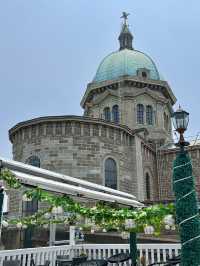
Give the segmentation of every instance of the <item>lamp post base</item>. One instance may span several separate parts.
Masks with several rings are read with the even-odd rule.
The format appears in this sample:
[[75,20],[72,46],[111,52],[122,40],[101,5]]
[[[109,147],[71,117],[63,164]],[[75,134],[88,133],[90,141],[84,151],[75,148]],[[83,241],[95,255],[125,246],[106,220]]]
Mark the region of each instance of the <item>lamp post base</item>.
[[185,151],[185,147],[190,145],[190,143],[185,141],[181,142],[175,143],[175,146],[180,148],[180,153],[184,153]]

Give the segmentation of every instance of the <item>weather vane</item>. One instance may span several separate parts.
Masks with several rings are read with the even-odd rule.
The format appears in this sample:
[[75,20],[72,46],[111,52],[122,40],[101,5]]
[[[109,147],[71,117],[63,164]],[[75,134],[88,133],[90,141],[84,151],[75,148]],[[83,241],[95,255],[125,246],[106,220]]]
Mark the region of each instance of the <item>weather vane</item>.
[[127,24],[128,16],[131,14],[124,12],[122,12],[122,16],[119,18],[123,18],[124,20],[124,24]]

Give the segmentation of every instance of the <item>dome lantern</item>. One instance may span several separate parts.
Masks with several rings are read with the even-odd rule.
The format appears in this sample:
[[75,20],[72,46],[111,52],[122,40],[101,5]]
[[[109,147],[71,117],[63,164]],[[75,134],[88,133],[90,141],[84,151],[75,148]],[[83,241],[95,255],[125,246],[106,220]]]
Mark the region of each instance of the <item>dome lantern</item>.
[[133,36],[129,29],[127,20],[129,14],[123,11],[121,18],[123,18],[122,28],[118,39],[120,44],[120,48],[116,51],[111,53],[104,58],[101,62],[98,68],[95,76],[92,82],[100,82],[104,81],[117,79],[123,76],[136,76],[143,79],[160,80],[160,76],[156,66],[154,62],[148,55],[133,48],[132,44]]
[[118,50],[128,49],[133,50],[132,44],[133,38],[133,36],[129,29],[128,23],[127,22],[128,16],[129,14],[125,12],[123,12],[121,18],[125,19],[124,20],[123,25],[122,23],[122,28],[118,39],[120,44],[120,49]]

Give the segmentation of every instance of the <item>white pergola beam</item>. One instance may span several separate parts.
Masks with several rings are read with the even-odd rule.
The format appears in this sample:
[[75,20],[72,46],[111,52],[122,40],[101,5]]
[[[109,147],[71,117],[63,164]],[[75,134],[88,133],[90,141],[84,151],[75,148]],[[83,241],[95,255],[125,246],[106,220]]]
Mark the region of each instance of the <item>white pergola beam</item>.
[[18,178],[20,182],[26,185],[37,186],[38,186],[43,189],[46,190],[53,192],[57,192],[63,194],[71,195],[80,197],[84,197],[96,200],[98,200],[116,203],[135,207],[141,207],[144,205],[136,200],[132,200],[124,197],[121,197],[114,195],[85,188],[78,186],[76,186],[59,182],[44,178],[45,177],[34,176],[29,174],[23,173],[16,171],[11,170],[12,173]]
[[64,181],[65,183],[69,182],[70,184],[72,183],[75,185],[82,186],[86,188],[87,188],[101,192],[106,192],[106,193],[114,195],[131,199],[136,199],[136,197],[135,196],[128,193],[113,189],[97,184],[87,181],[76,178],[70,176],[57,173],[44,169],[36,167],[19,162],[12,160],[5,159],[1,157],[0,158],[0,159],[2,166],[11,170],[17,171],[22,173],[26,173],[37,176],[43,177],[49,179],[53,179],[60,182]]

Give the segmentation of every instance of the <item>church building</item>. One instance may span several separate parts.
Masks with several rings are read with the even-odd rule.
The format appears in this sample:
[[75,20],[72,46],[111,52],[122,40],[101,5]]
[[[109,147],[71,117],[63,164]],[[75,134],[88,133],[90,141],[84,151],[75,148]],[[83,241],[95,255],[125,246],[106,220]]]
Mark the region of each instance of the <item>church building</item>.
[[[172,163],[176,153],[176,148],[162,148],[172,141],[172,134],[171,117],[176,98],[168,82],[163,79],[155,63],[150,56],[134,48],[134,36],[130,31],[127,19],[128,14],[123,13],[123,24],[118,38],[119,44],[119,49],[104,57],[98,66],[95,77],[88,84],[81,102],[83,110],[83,116],[54,116],[40,117],[19,123],[10,129],[9,137],[13,147],[13,159],[22,162],[89,181],[133,194],[142,202],[153,202],[174,200],[171,185],[171,175]],[[199,144],[188,147],[192,157],[195,177],[197,178],[197,188],[199,188],[200,148]],[[17,211],[21,208],[20,198],[11,193],[10,197],[11,211]]]

